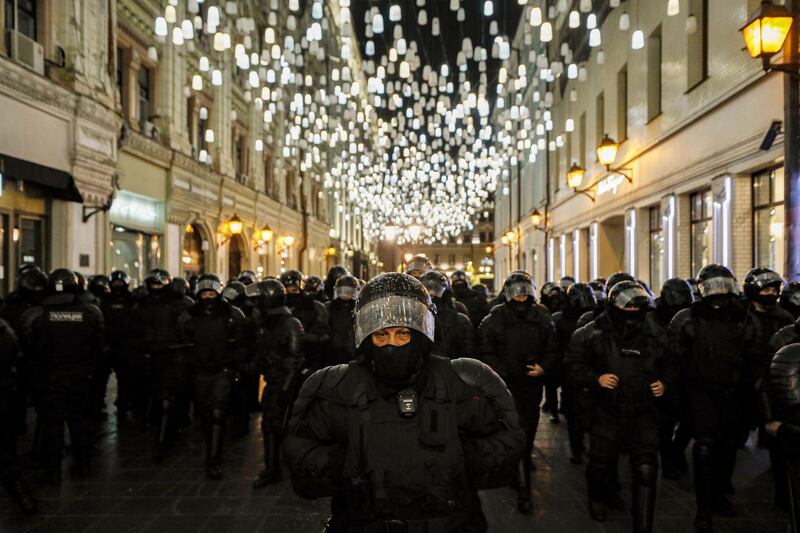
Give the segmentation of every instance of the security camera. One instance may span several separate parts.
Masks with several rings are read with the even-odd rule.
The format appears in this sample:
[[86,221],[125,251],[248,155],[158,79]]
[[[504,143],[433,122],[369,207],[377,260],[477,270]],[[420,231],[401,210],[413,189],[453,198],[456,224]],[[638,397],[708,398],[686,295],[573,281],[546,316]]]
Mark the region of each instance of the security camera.
[[777,120],[772,122],[765,134],[759,149],[765,151],[770,150],[775,140],[780,133],[782,133],[782,121]]

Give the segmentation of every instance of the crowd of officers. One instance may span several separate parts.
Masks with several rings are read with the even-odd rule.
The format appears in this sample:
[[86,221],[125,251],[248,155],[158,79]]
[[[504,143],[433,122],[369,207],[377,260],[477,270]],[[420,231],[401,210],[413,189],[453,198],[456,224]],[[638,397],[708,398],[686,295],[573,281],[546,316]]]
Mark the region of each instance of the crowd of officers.
[[757,428],[759,444],[769,449],[775,480],[775,504],[789,509],[797,532],[800,456],[800,283],[787,283],[774,271],[757,267],[744,276],[743,292],[728,268],[713,264],[702,268],[695,279],[667,279],[657,297],[645,283],[622,271],[584,284],[567,277],[537,289],[530,275],[520,270],[509,275],[496,299],[461,270],[448,276],[433,270],[428,258],[417,256],[408,263],[406,274],[383,274],[366,283],[333,266],[325,280],[292,270],[262,280],[248,270],[226,284],[210,273],[185,281],[157,268],[134,290],[125,272],[87,278],[63,268],[46,274],[31,264],[21,268],[16,288],[0,309],[0,423],[15,430],[5,433],[0,463],[3,484],[24,512],[35,512],[36,504],[23,487],[14,437],[26,431],[28,405],[35,406],[34,450],[46,483],[60,483],[65,424],[69,429],[73,476],[88,476],[96,420],[104,407],[107,383],[113,370],[117,382],[116,413],[121,421],[140,424],[153,432],[153,461],[163,461],[190,419],[199,421],[205,441],[207,478],[221,479],[223,437],[227,429],[237,438],[249,432],[251,412],[261,411],[265,467],[253,483],[256,488],[281,480],[281,444],[298,494],[310,498],[332,496],[332,516],[327,531],[486,531],[476,490],[508,485],[516,489],[519,512],[531,513],[532,454],[541,411],[557,424],[565,416],[573,465],[585,465],[591,518],[606,521],[607,509],[622,506],[618,458],[626,453],[630,462],[633,532],[652,532],[658,476],[675,480],[689,473],[687,450],[692,441],[697,530],[711,531],[713,515],[732,516],[732,478],[737,452]]

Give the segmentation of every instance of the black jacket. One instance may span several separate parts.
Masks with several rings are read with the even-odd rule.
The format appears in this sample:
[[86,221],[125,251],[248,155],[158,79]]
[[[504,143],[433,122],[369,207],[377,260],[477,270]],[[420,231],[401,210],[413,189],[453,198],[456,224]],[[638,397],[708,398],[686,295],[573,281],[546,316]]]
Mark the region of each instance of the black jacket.
[[287,306],[278,308],[262,310],[263,326],[260,330],[256,356],[246,369],[249,373],[263,374],[269,383],[282,384],[291,373],[302,369],[305,363],[302,340],[304,333],[302,323],[292,315]]
[[135,303],[134,298],[131,292],[126,290],[119,292],[113,292],[105,296],[100,303],[100,308],[103,313],[106,327],[106,333],[107,345],[112,348],[118,348],[126,344],[129,340],[131,315]]
[[[14,395],[14,370],[19,360],[19,349],[17,337],[10,325],[4,320],[0,319],[0,411],[5,412],[5,408],[9,407],[9,402]],[[8,427],[3,431],[10,431]]]
[[346,301],[338,299],[324,303],[328,314],[330,337],[329,347],[322,362],[326,365],[348,363],[354,359],[356,348],[355,344],[354,317],[355,300]]
[[315,300],[309,295],[304,294],[300,301],[290,312],[303,324],[303,350],[309,365],[313,368],[321,367],[330,338],[329,321],[327,310],[324,304]]
[[456,300],[464,304],[468,311],[468,315],[474,327],[478,328],[481,322],[489,312],[489,303],[482,295],[470,288],[465,287],[456,291],[455,287],[453,293]]
[[435,342],[433,352],[440,355],[452,358],[459,357],[469,357],[474,355],[474,326],[468,317],[458,312],[451,298],[445,298],[436,302],[437,311],[435,319]]
[[239,368],[244,364],[246,347],[243,341],[243,334],[246,321],[242,311],[228,303],[219,299],[214,306],[208,309],[200,300],[182,314],[178,320],[178,336],[180,344],[184,345],[185,362],[189,367],[206,369]]
[[135,305],[131,313],[131,345],[138,354],[164,354],[177,353],[180,342],[178,327],[178,318],[194,304],[193,300],[185,296],[174,295],[171,291],[163,290],[163,294],[153,295],[148,295]]

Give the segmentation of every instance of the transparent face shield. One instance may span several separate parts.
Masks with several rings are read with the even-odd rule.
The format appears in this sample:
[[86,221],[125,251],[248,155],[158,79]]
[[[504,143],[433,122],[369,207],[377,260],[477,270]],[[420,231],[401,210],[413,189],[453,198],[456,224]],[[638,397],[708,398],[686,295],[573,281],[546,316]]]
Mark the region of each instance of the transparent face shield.
[[640,309],[651,307],[653,303],[651,296],[641,287],[630,287],[617,294],[614,301],[614,306],[623,309],[627,307],[634,307]]
[[220,281],[209,279],[205,279],[198,282],[196,289],[195,294],[199,295],[201,292],[210,290],[218,294],[222,292],[222,285]]
[[355,339],[357,348],[371,334],[381,329],[391,327],[406,327],[417,331],[423,334],[432,342],[434,341],[434,315],[428,305],[416,299],[404,296],[390,295],[370,302],[361,307],[356,314],[355,327]]
[[431,270],[430,264],[424,261],[413,261],[408,264],[406,272],[408,273],[417,271],[423,273],[427,272]]
[[510,301],[516,296],[521,295],[527,295],[532,297],[535,299],[536,290],[532,282],[517,281],[507,285],[503,290],[503,294],[507,302]]
[[711,296],[718,295],[732,294],[737,295],[740,293],[738,283],[735,278],[725,277],[715,277],[701,282],[697,285],[701,296],[704,298]]
[[355,300],[358,294],[358,288],[342,285],[334,288],[334,299]]
[[227,287],[223,290],[222,294],[223,298],[228,301],[234,301],[239,295],[239,293],[235,288],[231,287]]
[[253,284],[246,285],[244,293],[246,297],[251,298],[255,298],[260,296],[260,289],[257,283],[251,283]]
[[426,280],[422,283],[428,291],[431,296],[434,297],[441,298],[444,293],[446,289],[445,286],[432,280]]
[[783,285],[784,281],[777,273],[773,272],[764,272],[754,277],[753,284],[761,290],[768,287],[772,286],[776,286],[776,288],[780,288]]

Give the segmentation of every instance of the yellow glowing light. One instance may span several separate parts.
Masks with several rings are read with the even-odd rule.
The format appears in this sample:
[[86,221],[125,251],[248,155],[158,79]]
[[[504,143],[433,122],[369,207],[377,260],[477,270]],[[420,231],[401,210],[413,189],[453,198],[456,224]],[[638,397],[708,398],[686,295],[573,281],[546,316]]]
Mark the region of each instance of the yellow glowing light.
[[227,222],[228,229],[231,235],[240,235],[243,230],[243,222],[235,213]]
[[282,237],[282,241],[285,246],[290,247],[294,245],[295,239],[292,235],[286,235]]
[[585,173],[585,169],[576,163],[573,163],[567,173],[567,183],[570,188],[577,189],[582,184]]
[[613,164],[616,159],[617,153],[619,147],[618,143],[611,138],[606,134],[597,148],[596,152],[599,162],[607,167]]
[[273,239],[274,233],[268,225],[265,225],[259,230],[260,240],[264,242],[269,242]]
[[409,263],[414,256],[413,254],[409,253],[405,253],[404,255],[404,259],[405,263]]
[[746,46],[751,56],[755,58],[768,58],[781,50],[792,24],[793,20],[788,10],[783,6],[775,5],[766,0],[751,16],[745,26],[741,29]]

